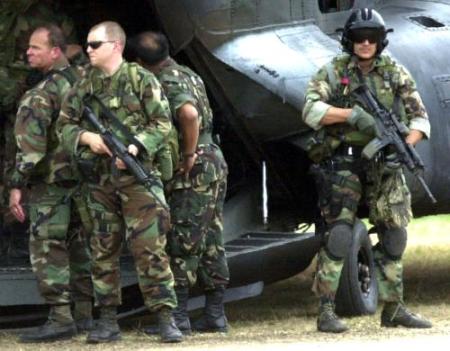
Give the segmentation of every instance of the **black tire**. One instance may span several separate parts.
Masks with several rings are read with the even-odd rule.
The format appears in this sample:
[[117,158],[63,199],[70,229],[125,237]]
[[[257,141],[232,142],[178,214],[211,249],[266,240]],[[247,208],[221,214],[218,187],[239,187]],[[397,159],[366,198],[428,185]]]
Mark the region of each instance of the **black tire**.
[[353,238],[350,251],[345,261],[340,280],[336,298],[336,313],[343,316],[353,316],[371,314],[376,313],[378,298],[378,289],[371,241],[364,224],[360,220],[356,220],[353,230]]

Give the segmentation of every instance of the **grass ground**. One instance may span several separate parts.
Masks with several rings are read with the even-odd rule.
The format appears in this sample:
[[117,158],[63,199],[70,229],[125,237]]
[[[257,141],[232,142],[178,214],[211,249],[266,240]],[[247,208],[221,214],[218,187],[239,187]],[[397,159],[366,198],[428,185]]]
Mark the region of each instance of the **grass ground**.
[[406,339],[417,346],[426,347],[431,340],[447,341],[446,336],[450,334],[450,260],[450,215],[441,215],[417,219],[410,225],[408,248],[404,256],[405,300],[412,311],[419,312],[432,320],[434,328],[426,330],[386,329],[379,326],[380,310],[373,316],[357,317],[345,320],[351,328],[349,332],[338,335],[329,335],[317,332],[315,326],[317,307],[317,301],[310,290],[314,268],[310,267],[304,272],[287,280],[266,287],[261,296],[227,305],[227,313],[231,327],[227,335],[206,335],[196,334],[188,338],[186,342],[176,345],[164,345],[157,343],[157,338],[147,336],[140,331],[140,326],[146,323],[145,319],[130,320],[124,328],[123,340],[117,343],[93,346],[84,344],[84,336],[79,336],[70,341],[41,345],[23,345],[16,342],[16,335],[2,333],[0,337],[0,350],[35,350],[39,351],[68,350],[160,350],[173,349],[194,350],[220,350],[280,348],[289,349],[320,349],[325,346],[331,346],[336,350],[342,348],[348,350],[348,345],[359,345],[363,342],[376,348],[389,341],[404,348]]

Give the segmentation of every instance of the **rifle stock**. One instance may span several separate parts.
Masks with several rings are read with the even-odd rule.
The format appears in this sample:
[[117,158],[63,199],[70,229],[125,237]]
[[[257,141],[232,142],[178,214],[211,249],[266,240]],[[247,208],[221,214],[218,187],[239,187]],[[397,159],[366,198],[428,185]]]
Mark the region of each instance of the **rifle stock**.
[[413,145],[406,143],[405,136],[410,132],[404,123],[400,122],[393,113],[390,112],[379,102],[366,85],[360,85],[354,92],[357,98],[370,113],[374,115],[376,123],[376,127],[379,135],[366,145],[362,153],[365,158],[371,159],[379,152],[384,150],[387,146],[391,145],[395,150],[398,156],[400,163],[404,165],[418,180],[433,204],[437,202],[431,191],[427,185],[422,175],[425,168],[422,160]]

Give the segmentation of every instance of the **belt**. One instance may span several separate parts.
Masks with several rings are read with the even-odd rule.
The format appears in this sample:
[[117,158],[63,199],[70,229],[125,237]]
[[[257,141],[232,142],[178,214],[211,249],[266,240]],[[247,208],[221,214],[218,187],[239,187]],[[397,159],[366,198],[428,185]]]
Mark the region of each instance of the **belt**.
[[357,146],[345,144],[341,144],[334,152],[335,155],[344,156],[353,156],[356,158],[360,158],[363,149],[361,146]]
[[366,170],[368,163],[365,159],[358,158],[351,161],[349,160],[345,160],[327,159],[320,163],[320,166],[328,171],[335,172],[347,170],[355,173],[359,173]]

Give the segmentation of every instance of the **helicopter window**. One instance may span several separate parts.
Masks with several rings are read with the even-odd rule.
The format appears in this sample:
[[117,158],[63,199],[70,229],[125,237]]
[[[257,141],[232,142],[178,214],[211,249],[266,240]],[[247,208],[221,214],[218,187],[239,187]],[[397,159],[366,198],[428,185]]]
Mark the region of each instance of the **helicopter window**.
[[352,8],[354,3],[354,0],[319,0],[319,7],[321,12],[324,13],[328,13],[335,12],[344,11],[348,10]]
[[419,25],[424,26],[428,28],[438,28],[445,27],[445,25],[440,22],[439,22],[432,18],[424,16],[415,16],[409,18],[414,22],[418,23]]

